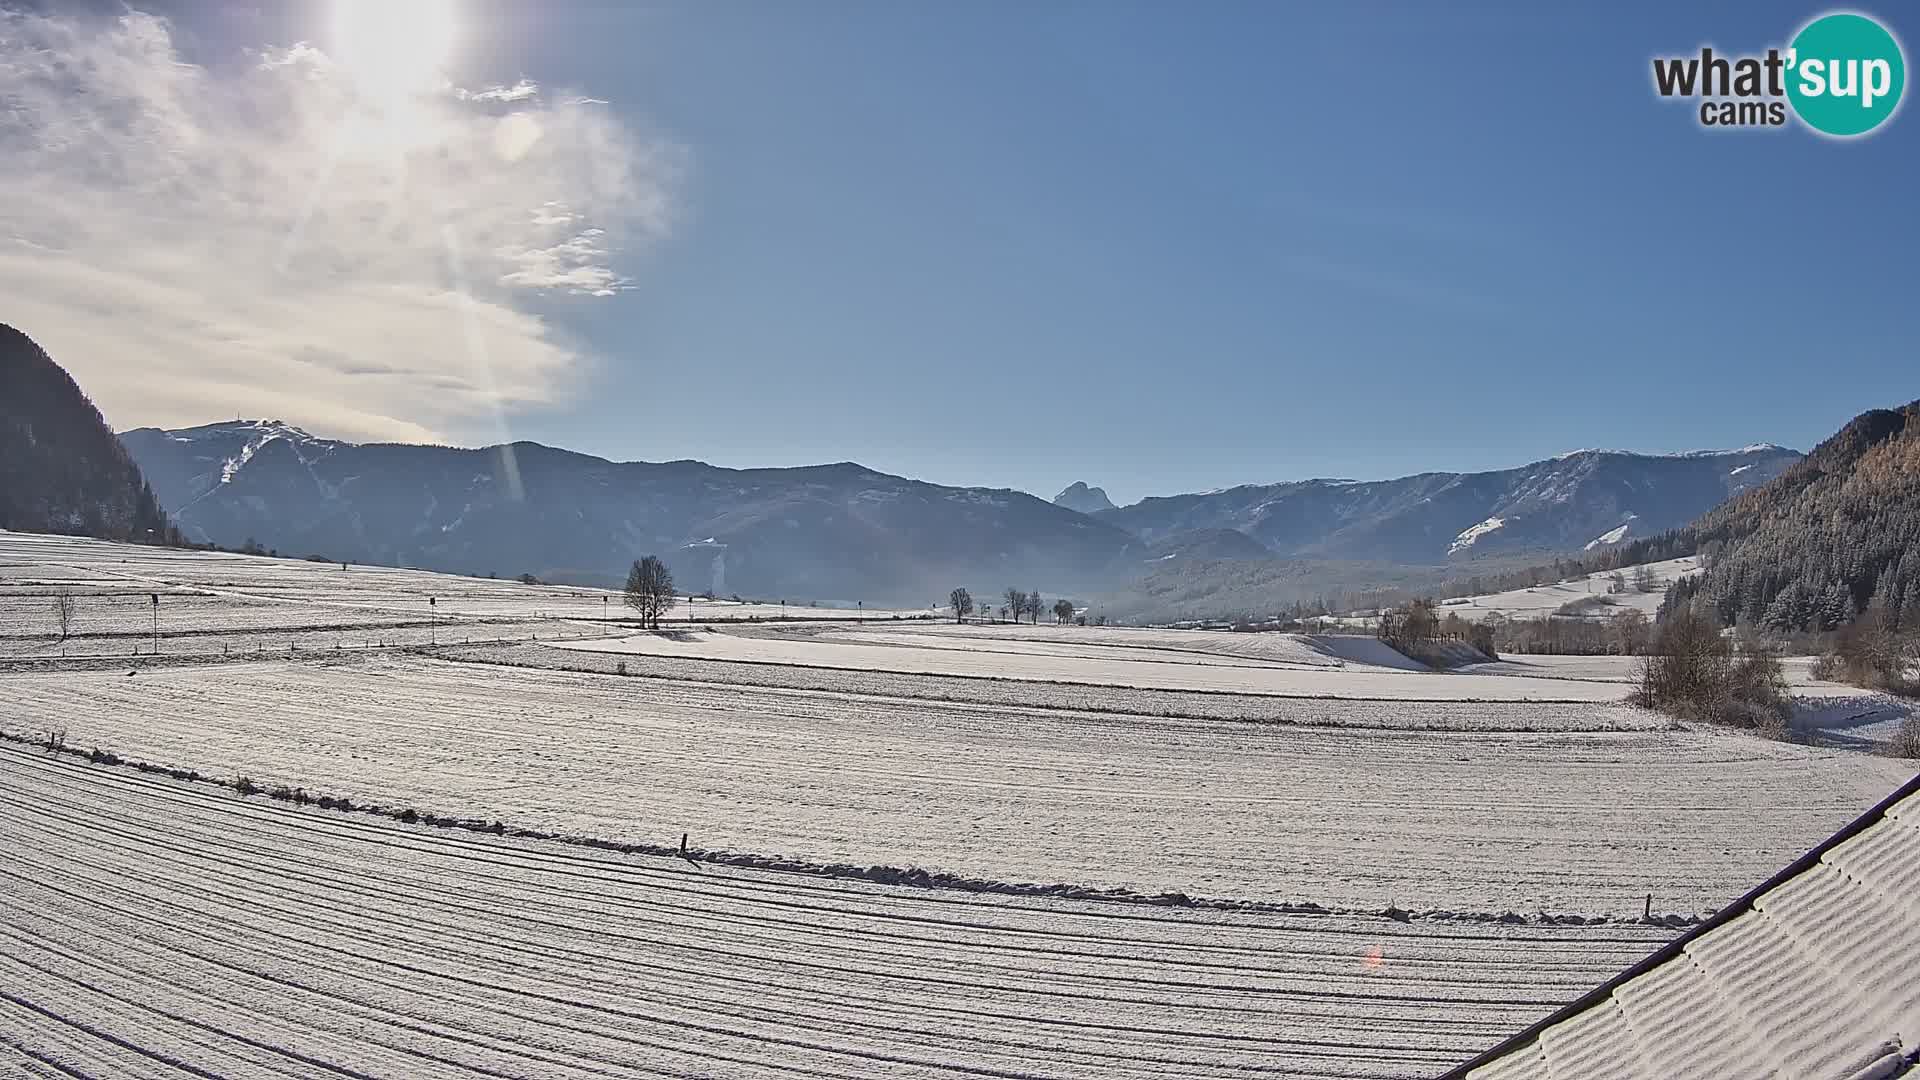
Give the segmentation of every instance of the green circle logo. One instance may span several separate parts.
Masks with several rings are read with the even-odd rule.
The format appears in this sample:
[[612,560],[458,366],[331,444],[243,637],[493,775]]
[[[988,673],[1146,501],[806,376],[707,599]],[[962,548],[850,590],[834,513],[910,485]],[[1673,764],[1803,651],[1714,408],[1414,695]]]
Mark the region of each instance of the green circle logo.
[[1851,137],[1868,133],[1888,119],[1897,108],[1904,88],[1905,65],[1902,50],[1892,34],[1872,18],[1852,13],[1834,13],[1817,18],[1802,29],[1790,44],[1787,95],[1796,114],[1810,127],[1828,136]]

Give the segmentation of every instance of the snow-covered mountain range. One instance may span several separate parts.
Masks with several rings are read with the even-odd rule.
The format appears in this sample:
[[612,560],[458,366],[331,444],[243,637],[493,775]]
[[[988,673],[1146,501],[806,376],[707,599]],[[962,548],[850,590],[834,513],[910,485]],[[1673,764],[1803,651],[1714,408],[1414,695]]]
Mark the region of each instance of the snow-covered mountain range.
[[250,539],[280,551],[466,572],[616,579],[637,554],[660,552],[695,589],[722,581],[727,589],[755,594],[930,604],[954,584],[1026,583],[1050,589],[1109,588],[1177,561],[1310,557],[1430,565],[1496,553],[1592,550],[1682,525],[1730,496],[1774,477],[1800,455],[1776,446],[1665,456],[1588,450],[1493,473],[1426,473],[1388,481],[1310,480],[1149,499],[1115,509],[1099,489],[1077,482],[1052,503],[1012,490],[944,487],[848,464],[733,471],[693,461],[621,463],[526,442],[482,449],[346,442],[316,437],[285,423],[268,420],[125,432],[122,439],[186,535],[235,547]]
[[667,559],[683,588],[723,590],[753,596],[930,606],[958,584],[996,587],[1014,581],[1061,591],[1107,581],[1145,549],[1120,529],[1019,491],[926,484],[847,463],[795,468],[734,470],[693,461],[620,463],[527,442],[477,449],[395,444],[359,444],[320,438],[278,421],[238,421],[180,430],[137,429],[120,436],[188,537],[236,547],[250,538],[279,552],[461,572],[618,582],[633,559],[654,552]]
[[1799,452],[1773,445],[1754,445],[1735,450],[1659,455],[1584,449],[1512,469],[1473,473],[1436,472],[1383,481],[1308,480],[1152,498],[1094,515],[1158,546],[1192,530],[1236,529],[1275,556],[1308,556],[1429,564],[1506,552],[1594,550],[1682,525],[1738,492],[1763,484],[1800,459]]

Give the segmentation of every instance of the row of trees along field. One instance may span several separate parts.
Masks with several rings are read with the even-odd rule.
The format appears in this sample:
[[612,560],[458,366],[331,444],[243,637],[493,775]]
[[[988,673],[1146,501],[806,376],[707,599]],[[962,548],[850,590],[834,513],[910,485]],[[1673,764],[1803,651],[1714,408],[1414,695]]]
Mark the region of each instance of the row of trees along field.
[[1488,625],[1462,619],[1456,612],[1440,616],[1432,598],[1423,598],[1382,613],[1377,632],[1379,638],[1403,654],[1416,659],[1428,659],[1433,644],[1445,641],[1469,643],[1492,659],[1497,659],[1492,629]]
[[[1009,587],[1003,594],[1004,603],[999,610],[999,619],[1016,621],[1023,616],[1030,616],[1036,625],[1043,611],[1050,611],[1056,624],[1065,624],[1075,621],[1075,608],[1072,602],[1063,598],[1055,601],[1049,609],[1038,590],[1024,591]],[[963,622],[976,611],[976,603],[968,589],[959,586],[950,593],[948,606],[957,622]],[[981,612],[984,618],[988,609],[981,608]]]

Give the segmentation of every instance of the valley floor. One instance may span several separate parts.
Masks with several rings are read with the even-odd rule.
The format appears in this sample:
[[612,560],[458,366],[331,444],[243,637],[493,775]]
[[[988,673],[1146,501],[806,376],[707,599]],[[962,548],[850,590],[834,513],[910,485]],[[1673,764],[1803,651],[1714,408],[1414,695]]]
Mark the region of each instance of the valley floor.
[[[380,578],[305,563],[0,535],[0,749],[0,1075],[715,1076],[1432,1076],[1644,955],[1819,841],[1911,774],[1911,764],[1864,752],[1891,705],[1794,675],[1828,744],[1796,745],[1683,726],[1626,705],[1625,661],[1521,657],[1460,674],[1425,672],[1366,638],[861,621],[636,631],[593,620],[590,596],[557,614],[550,589],[397,571]],[[236,778],[422,814],[502,823],[502,837],[234,794]],[[45,629],[51,598],[67,587],[90,598],[88,618],[64,644]],[[143,610],[147,590],[162,591],[161,654],[131,655]],[[229,787],[135,771],[108,755],[190,771]],[[694,863],[633,852],[672,850],[685,832]]]
[[[981,877],[1320,904],[1345,908],[1637,915],[1650,891],[1662,910],[1691,913],[1718,905],[1825,835],[1905,777],[1901,762],[1722,733],[1657,730],[1552,730],[1551,712],[1531,717],[1546,731],[1476,732],[1478,706],[1446,702],[1308,702],[1324,725],[1252,724],[949,702],[521,668],[413,657],[342,660],[0,677],[15,732],[64,731],[68,743],[206,772],[568,833],[665,844],[687,831],[699,845],[828,863],[915,865]],[[1363,726],[1372,713],[1424,717],[1435,731]]]
[[0,1075],[473,1077],[992,1077],[1137,1079],[1205,1076],[1390,1077],[1437,1072],[1658,945],[1667,934],[1652,927],[1455,926],[1379,919],[1137,909],[1062,900],[1022,901],[709,867],[417,826],[242,797],[214,788],[0,746]]

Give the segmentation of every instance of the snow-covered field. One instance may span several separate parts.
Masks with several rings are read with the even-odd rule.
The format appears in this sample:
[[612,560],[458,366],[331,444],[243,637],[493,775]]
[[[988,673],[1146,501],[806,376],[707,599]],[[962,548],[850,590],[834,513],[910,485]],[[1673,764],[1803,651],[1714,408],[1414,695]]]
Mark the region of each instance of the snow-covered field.
[[1344,636],[1323,637],[1270,633],[1231,633],[1185,629],[937,622],[898,627],[839,627],[813,631],[821,636],[854,641],[887,642],[937,648],[1014,652],[1095,658],[1150,659],[1165,662],[1203,662],[1221,664],[1244,661],[1254,665],[1275,665],[1329,669],[1359,664],[1420,671],[1424,667],[1370,637]]
[[[1648,952],[1673,931],[1634,923],[1649,893],[1657,912],[1696,914],[1724,904],[1851,818],[1909,774],[1907,763],[1859,752],[1888,721],[1887,704],[1793,673],[1823,748],[1683,727],[1624,704],[1631,659],[1524,657],[1453,675],[1422,671],[1369,638],[907,622],[803,608],[838,623],[728,625],[703,602],[692,625],[647,635],[598,622],[601,592],[0,533],[0,730],[186,769],[568,836],[691,848],[732,862],[692,866],[542,840],[443,831],[277,803],[0,743],[0,1074],[490,1076],[1180,1076],[1431,1076]],[[910,866],[975,880],[1260,903],[1266,912],[880,886],[847,875]],[[59,588],[77,596],[73,638],[53,642],[42,620]],[[162,656],[111,661],[151,633],[151,593],[160,592]],[[793,876],[737,865],[763,856],[814,871]],[[1274,914],[1278,904],[1319,904],[1325,915]],[[433,636],[438,650],[384,650]],[[236,662],[250,643],[279,657]]]
[[818,690],[858,696],[1134,715],[1156,718],[1207,719],[1350,729],[1516,732],[1587,730],[1661,730],[1674,728],[1674,721],[1659,714],[1622,705],[1597,705],[1591,702],[1447,701],[1412,702],[1392,699],[1330,698],[1175,690],[1148,687],[1029,681],[724,661],[698,658],[553,648],[550,643],[517,643],[444,648],[437,653],[450,658],[548,670],[608,674],[781,689]]
[[[630,615],[617,591],[454,576],[397,568],[340,564],[115,544],[89,539],[0,532],[0,656],[121,655],[150,651],[157,630],[162,654],[377,646],[451,640],[524,640],[581,635]],[[877,611],[682,598],[669,613],[669,621],[736,622],[779,619],[886,620],[927,617],[931,612]],[[74,616],[68,639],[60,640],[52,614],[54,598],[63,591],[73,595]]]
[[[1855,814],[1906,774],[1896,761],[1730,735],[1669,731],[1409,732],[1160,719],[522,669],[417,658],[352,660],[0,677],[15,729],[66,730],[68,743],[201,770],[556,831],[668,844],[689,831],[697,845],[831,862],[922,866],[975,876],[1352,907],[1633,915],[1651,891],[1662,910],[1692,912],[1722,904]],[[1451,703],[1315,702],[1330,718],[1386,710],[1445,716],[1479,708]]]
[[435,829],[289,805],[0,745],[0,1075],[37,1076],[676,1077],[866,1077],[1144,1080],[1202,1076],[1400,1077],[1436,1074],[1657,947],[1671,932],[1632,926],[1512,926],[1161,909],[946,893],[718,867]]
[[[1472,665],[1461,670],[1471,674],[1489,673],[1536,679],[1570,679],[1593,682],[1610,682],[1625,685],[1637,682],[1641,658],[1632,656],[1577,656],[1510,654],[1497,662]],[[1782,657],[1781,664],[1789,685],[1794,691],[1820,695],[1864,695],[1871,692],[1847,685],[1816,679],[1811,672],[1815,657]]]
[[1589,612],[1589,617],[1606,618],[1637,610],[1651,619],[1660,606],[1667,585],[1698,570],[1698,559],[1692,556],[1647,564],[1653,576],[1654,591],[1642,593],[1635,589],[1635,568],[1627,567],[1620,572],[1627,584],[1627,591],[1610,594],[1612,574],[1595,574],[1565,581],[1498,593],[1450,599],[1442,602],[1439,607],[1441,614],[1453,613],[1472,621],[1495,615],[1511,618],[1535,618],[1553,614],[1564,604],[1596,598],[1607,602]]
[[[1394,667],[1365,663],[1329,663],[1326,654],[1317,654],[1317,662],[1253,661],[1236,657],[1213,659],[1183,653],[1131,648],[1106,650],[1112,655],[1095,655],[1096,646],[1071,647],[1010,637],[998,643],[967,635],[846,634],[825,636],[771,631],[752,635],[698,630],[558,642],[559,647],[580,650],[869,671],[1121,686],[1144,686],[1171,690],[1308,697],[1390,699],[1394,700],[1619,701],[1626,692],[1618,684],[1567,679],[1549,681],[1500,675],[1461,676],[1406,670],[1404,657]],[[1370,638],[1346,638],[1355,650],[1387,652]],[[1084,628],[1090,643],[1099,635],[1127,635],[1133,631]]]

